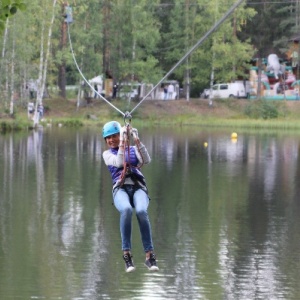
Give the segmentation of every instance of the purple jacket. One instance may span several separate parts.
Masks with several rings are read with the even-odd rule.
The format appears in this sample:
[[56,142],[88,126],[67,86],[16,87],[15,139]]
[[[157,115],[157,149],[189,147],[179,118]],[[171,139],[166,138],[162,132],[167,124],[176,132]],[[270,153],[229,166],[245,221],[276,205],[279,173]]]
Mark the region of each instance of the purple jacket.
[[[143,175],[139,169],[137,167],[139,163],[139,161],[137,157],[135,152],[135,148],[132,146],[130,146],[129,151],[129,160],[128,157],[128,153],[127,149],[124,153],[125,153],[125,160],[128,164],[129,168],[130,168],[127,176],[125,177],[131,177],[131,179],[135,182],[136,180],[142,184],[143,185],[145,185],[145,179]],[[111,174],[112,180],[114,185],[121,179],[120,177],[123,170],[123,166],[119,168],[108,164],[108,168]],[[116,149],[110,149],[111,152],[115,155],[117,155],[118,151],[117,147]]]

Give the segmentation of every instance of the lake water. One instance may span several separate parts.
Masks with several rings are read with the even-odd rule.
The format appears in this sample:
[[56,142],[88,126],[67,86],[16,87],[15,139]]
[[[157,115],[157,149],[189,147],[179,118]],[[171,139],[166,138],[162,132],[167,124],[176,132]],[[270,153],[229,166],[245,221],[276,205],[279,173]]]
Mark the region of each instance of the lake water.
[[196,127],[186,128],[166,128],[140,129],[140,135],[152,158],[151,164],[143,167],[143,172],[147,179],[151,198],[149,210],[152,226],[154,243],[160,269],[158,273],[150,273],[144,265],[144,255],[135,218],[133,236],[133,255],[137,270],[133,273],[125,274],[119,232],[119,216],[112,204],[110,175],[102,160],[102,152],[106,147],[100,135],[101,129],[84,129],[76,130],[57,128],[1,135],[0,144],[0,299],[86,299],[90,300],[113,299],[300,299],[300,134],[288,132],[238,132],[238,140],[231,140],[231,130],[206,130]]

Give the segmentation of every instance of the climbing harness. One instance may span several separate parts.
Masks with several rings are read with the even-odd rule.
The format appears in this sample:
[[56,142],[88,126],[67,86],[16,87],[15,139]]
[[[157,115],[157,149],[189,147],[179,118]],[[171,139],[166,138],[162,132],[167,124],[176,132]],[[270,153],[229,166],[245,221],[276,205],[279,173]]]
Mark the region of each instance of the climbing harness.
[[[176,69],[179,65],[185,61],[187,57],[199,47],[211,34],[217,30],[220,26],[234,11],[241,3],[246,0],[238,0],[225,14],[219,21],[215,23],[209,31],[190,49],[166,74],[136,105],[128,114],[128,112],[124,113],[111,103],[104,97],[96,91],[92,85],[88,81],[84,76],[79,67],[76,60],[73,49],[69,29],[69,24],[70,22],[66,21],[68,29],[68,34],[70,45],[71,50],[74,62],[80,74],[84,80],[99,97],[116,110],[124,116],[124,120],[130,123],[131,119],[131,114],[141,105],[143,101],[149,97],[154,90]],[[130,115],[130,120],[129,118]]]
[[[135,175],[132,171],[133,168],[140,170],[144,163],[144,161],[143,156],[140,150],[140,142],[136,134],[135,133],[131,134],[132,126],[131,128],[130,122],[126,122],[126,117],[124,117],[126,129],[126,134],[124,137],[124,154],[126,153],[127,155],[123,155],[123,169],[120,178],[121,178],[120,182],[120,186],[122,186],[123,185],[126,178],[126,177],[130,177],[134,182],[136,184],[138,183],[138,179],[134,177],[136,176]],[[140,164],[137,166],[133,166],[131,162],[130,161],[130,149],[131,145],[130,141],[130,137],[131,135],[136,146],[136,148],[139,153],[141,160]],[[128,117],[129,118],[130,114]]]

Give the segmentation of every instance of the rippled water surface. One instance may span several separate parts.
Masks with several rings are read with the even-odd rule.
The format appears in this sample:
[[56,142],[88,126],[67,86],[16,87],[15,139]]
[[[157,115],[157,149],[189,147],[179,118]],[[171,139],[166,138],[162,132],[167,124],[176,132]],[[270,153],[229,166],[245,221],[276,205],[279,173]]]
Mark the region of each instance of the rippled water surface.
[[144,256],[136,220],[134,218],[133,253],[137,271],[130,274],[125,274],[119,235],[119,216],[112,204],[110,175],[100,156],[105,147],[99,131],[92,129],[70,130],[61,128],[39,130],[27,133],[6,134],[0,137],[0,299],[148,299],[300,299],[300,134],[288,133],[238,133],[238,140],[232,140],[230,131],[203,131],[198,128],[140,129],[140,135],[152,158],[151,164],[142,168],[147,180],[151,198],[149,211],[160,272],[152,274],[144,267]]

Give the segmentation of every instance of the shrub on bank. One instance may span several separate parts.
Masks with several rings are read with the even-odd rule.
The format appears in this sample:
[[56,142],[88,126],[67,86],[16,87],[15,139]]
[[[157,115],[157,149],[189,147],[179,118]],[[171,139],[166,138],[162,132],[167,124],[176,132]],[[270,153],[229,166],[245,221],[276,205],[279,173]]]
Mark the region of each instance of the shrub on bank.
[[254,100],[256,101],[251,101],[245,108],[244,114],[250,118],[257,119],[265,119],[263,120],[272,119],[276,119],[280,116],[285,116],[286,112],[286,108],[284,104],[285,103],[273,102],[275,101],[259,100]]
[[0,122],[0,131],[3,133],[8,131],[12,131],[23,130],[24,128],[28,128],[30,127],[30,123],[25,121],[25,122],[21,120],[11,120],[7,119]]
[[76,119],[70,118],[72,119],[64,119],[56,120],[52,123],[57,126],[70,127],[82,127],[84,125],[82,121],[80,119]]

